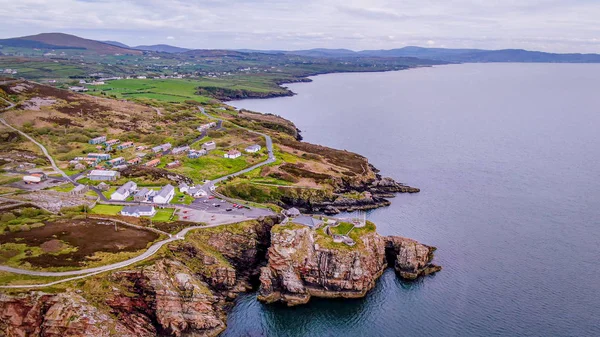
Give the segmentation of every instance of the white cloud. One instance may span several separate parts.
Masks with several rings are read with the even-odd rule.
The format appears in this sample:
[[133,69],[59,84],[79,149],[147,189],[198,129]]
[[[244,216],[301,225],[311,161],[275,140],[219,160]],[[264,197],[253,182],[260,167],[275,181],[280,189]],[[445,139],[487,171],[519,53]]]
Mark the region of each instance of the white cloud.
[[178,45],[191,48],[234,48],[289,49],[322,47],[360,49],[393,48],[406,45],[429,45],[428,41],[435,41],[435,46],[483,48],[521,48],[563,52],[600,52],[600,26],[596,23],[600,15],[600,2],[589,0],[506,0],[494,2],[479,0],[404,0],[306,0],[301,3],[290,0],[103,0],[99,1],[87,0],[0,0],[1,38],[59,31],[102,40],[117,40],[135,46],[143,39],[144,44],[164,42],[165,37],[175,37]]
[[174,40],[176,38],[172,36],[167,36],[166,39],[170,40]]

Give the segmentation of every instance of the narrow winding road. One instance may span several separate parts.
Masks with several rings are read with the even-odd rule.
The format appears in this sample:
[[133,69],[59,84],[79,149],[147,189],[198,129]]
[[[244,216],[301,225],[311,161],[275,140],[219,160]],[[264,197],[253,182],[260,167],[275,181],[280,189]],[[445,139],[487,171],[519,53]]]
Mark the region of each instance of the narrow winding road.
[[[274,162],[276,161],[273,150],[273,146],[272,139],[269,135],[237,125],[234,125],[239,128],[243,129],[249,132],[257,134],[265,138],[266,142],[266,146],[268,153],[268,159],[260,163],[254,165],[248,168],[242,170],[213,180],[208,182],[204,185],[208,188],[214,185],[231,177],[233,177],[247,173],[255,169]],[[198,106],[198,107],[202,114],[203,114],[209,118],[222,122],[224,121],[213,116],[208,114],[203,107]]]
[[[167,239],[157,242],[152,245],[143,253],[133,258],[116,263],[104,266],[92,268],[60,272],[53,272],[35,271],[4,266],[0,266],[0,271],[32,276],[51,277],[59,277],[76,276],[71,278],[65,279],[44,284],[30,285],[22,285],[0,286],[0,288],[34,288],[45,287],[82,278],[87,277],[100,273],[117,269],[123,268],[142,261],[154,255],[166,244],[179,240],[183,240],[188,232],[195,229],[208,228],[221,226],[239,222],[236,220],[235,222],[202,226],[192,226],[184,229]],[[259,167],[275,162],[271,137],[265,134],[236,125],[237,127],[259,135],[265,138],[269,158],[262,162],[240,171],[222,177],[209,182],[204,185],[208,188],[219,182],[251,171]],[[72,179],[56,166],[54,161],[44,146],[25,133],[9,125],[4,119],[0,118],[0,122],[23,135],[42,149],[42,151],[50,161],[53,168],[69,181],[75,183]],[[218,120],[221,124],[223,121],[208,114],[203,107],[198,107],[203,114],[212,119]],[[16,106],[10,102],[6,101],[10,106],[1,111],[4,111]]]
[[[58,167],[53,159],[50,155],[46,148],[40,143],[27,134],[14,127],[9,124],[2,118],[0,118],[0,122],[9,128],[17,132],[31,141],[39,147],[50,162],[54,170],[59,173],[70,182],[73,183],[73,180],[64,172]],[[2,109],[2,113],[3,112],[12,108],[16,105],[2,98],[1,99],[9,104],[9,107]]]

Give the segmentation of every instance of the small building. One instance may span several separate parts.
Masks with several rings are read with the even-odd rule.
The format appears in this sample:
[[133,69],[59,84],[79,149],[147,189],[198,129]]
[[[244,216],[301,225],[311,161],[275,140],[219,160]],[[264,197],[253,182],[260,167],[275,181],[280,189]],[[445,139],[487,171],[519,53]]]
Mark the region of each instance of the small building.
[[175,190],[173,186],[169,184],[167,184],[153,197],[153,201],[154,203],[163,204],[167,204],[173,199],[175,192]]
[[113,167],[125,163],[125,159],[122,157],[118,157],[108,161],[108,165],[113,166]]
[[196,129],[200,132],[207,131],[208,129],[216,127],[216,122],[210,122],[212,123],[208,123],[200,126]]
[[117,165],[113,167],[114,170],[121,171],[127,168],[129,166],[125,164],[119,164],[121,165]]
[[98,184],[96,188],[101,191],[108,191],[110,187],[109,185],[103,182],[100,182],[102,183]]
[[181,162],[178,160],[171,162],[167,164],[166,163],[166,168],[170,169],[179,167],[181,166]]
[[151,205],[141,205],[137,206],[126,206],[120,211],[121,215],[126,216],[138,217],[145,216],[151,217],[155,215],[156,213],[156,209]]
[[189,189],[189,187],[185,182],[181,182],[183,183],[180,183],[178,187],[181,193],[186,193]]
[[255,153],[261,150],[261,146],[257,144],[253,145],[252,145],[246,148],[245,151],[248,153]]
[[134,181],[129,181],[123,185],[116,190],[116,191],[111,194],[110,199],[112,200],[123,201],[127,199],[131,194],[133,192],[137,189],[137,185]]
[[84,164],[78,163],[76,164],[75,164],[73,168],[75,169],[73,170],[79,171],[83,170],[87,167]]
[[154,159],[150,161],[145,164],[145,166],[150,167],[155,167],[159,165],[160,163],[160,159]]
[[106,160],[110,160],[111,157],[110,154],[106,153],[88,153],[87,158],[97,159],[97,160],[101,161]]
[[226,158],[233,159],[237,158],[241,156],[241,152],[237,150],[233,149],[230,150],[224,154],[225,159]]
[[296,208],[291,208],[287,210],[285,210],[283,211],[284,215],[285,215],[289,217],[297,217],[301,215],[300,211]]
[[94,81],[89,84],[96,86],[103,85],[106,83],[103,81]]
[[190,149],[190,147],[186,145],[184,146],[176,147],[170,152],[175,155],[178,154],[188,152]]
[[152,150],[154,153],[163,152],[168,150],[173,146],[169,143],[164,143],[166,144],[159,145],[152,148]]
[[89,90],[85,87],[81,86],[71,86],[68,88],[70,91],[77,92],[85,92]]
[[47,179],[47,178],[46,174],[42,173],[34,173],[32,174],[23,176],[23,181],[27,184],[35,183],[39,183]]
[[202,197],[207,195],[207,193],[205,190],[198,186],[193,186],[195,187],[190,188],[187,193],[188,194],[193,197],[196,198]]
[[109,140],[104,142],[104,143],[107,147],[111,147],[120,143],[120,140],[118,139],[113,139]]
[[147,154],[147,153],[142,152],[138,152],[134,155],[136,155],[136,157],[142,158],[148,155]]
[[127,161],[128,164],[132,165],[136,165],[141,163],[142,162],[142,158],[138,157],[132,159]]
[[215,149],[216,149],[216,143],[214,141],[210,141],[208,142],[207,142],[202,145],[202,149],[209,151]]
[[293,221],[293,222],[298,224],[307,226],[313,229],[319,228],[323,223],[323,221],[314,218],[309,216],[297,216]]
[[196,159],[207,154],[207,151],[203,149],[201,150],[191,150],[188,154],[188,158],[192,159]]
[[117,150],[123,150],[134,146],[134,143],[132,142],[127,142],[120,144],[117,146]]
[[89,186],[87,185],[79,184],[81,185],[77,185],[74,189],[72,189],[69,193],[73,195],[77,195],[84,194],[89,191]]
[[147,149],[147,147],[145,146],[137,146],[135,150],[138,151],[143,151]]
[[88,177],[90,180],[97,181],[112,181],[116,180],[120,178],[120,174],[118,171],[104,170],[93,170],[89,173]]
[[134,201],[139,202],[146,202],[148,201],[152,191],[145,187],[136,192],[136,193],[134,196]]

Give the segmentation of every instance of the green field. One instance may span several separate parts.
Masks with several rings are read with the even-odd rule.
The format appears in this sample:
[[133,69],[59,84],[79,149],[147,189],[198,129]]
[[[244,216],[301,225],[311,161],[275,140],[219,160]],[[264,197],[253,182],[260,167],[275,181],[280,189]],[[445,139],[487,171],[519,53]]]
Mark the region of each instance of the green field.
[[153,221],[162,222],[168,222],[173,214],[174,213],[174,209],[166,208],[164,209],[158,209],[156,214],[152,219]]
[[95,214],[113,215],[117,215],[123,208],[123,206],[113,205],[102,205],[98,204],[93,209],[92,208],[90,213]]
[[108,95],[113,95],[120,99],[151,99],[168,102],[183,102],[187,100],[191,100],[199,102],[207,102],[210,98],[196,94],[196,89],[199,85],[198,81],[179,79],[125,79],[119,80],[111,81],[104,85],[96,86],[88,86],[90,94],[100,94],[102,91]]

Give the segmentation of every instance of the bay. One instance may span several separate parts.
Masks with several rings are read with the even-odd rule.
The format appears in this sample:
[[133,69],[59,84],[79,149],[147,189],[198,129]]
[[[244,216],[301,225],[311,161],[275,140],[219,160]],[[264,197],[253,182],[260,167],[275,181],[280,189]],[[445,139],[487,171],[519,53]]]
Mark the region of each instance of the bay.
[[444,268],[439,274],[412,282],[401,282],[390,269],[365,298],[357,300],[314,300],[306,306],[290,308],[258,303],[253,293],[240,297],[228,319],[224,336],[600,336],[600,64],[508,64],[450,65],[383,73],[330,74],[313,77],[313,82],[289,84],[297,96],[259,100],[230,101],[233,106],[261,112],[278,114],[294,122],[302,131],[305,141],[364,154],[385,175],[421,189],[419,194],[398,195],[388,207],[369,212],[368,218],[376,223],[381,234],[406,236],[437,247],[435,262]]

